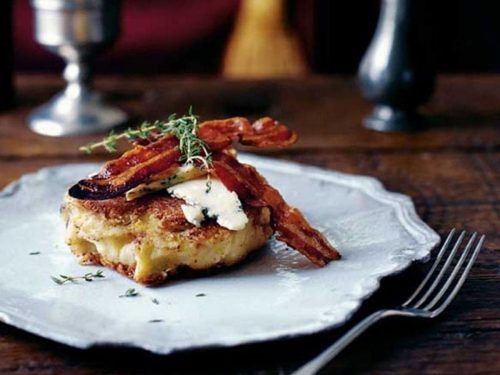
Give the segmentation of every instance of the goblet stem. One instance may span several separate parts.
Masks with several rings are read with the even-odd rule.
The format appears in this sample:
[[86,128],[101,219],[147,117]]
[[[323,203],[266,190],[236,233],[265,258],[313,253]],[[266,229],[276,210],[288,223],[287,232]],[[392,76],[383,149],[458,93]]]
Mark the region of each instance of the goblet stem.
[[67,83],[65,93],[68,97],[75,98],[81,95],[85,92],[89,92],[91,89],[91,70],[90,66],[86,61],[78,60],[68,61],[63,73],[63,76]]
[[32,130],[38,133],[51,136],[59,136],[100,132],[108,130],[127,121],[127,115],[119,109],[110,107],[103,102],[99,94],[93,91],[91,86],[92,78],[90,63],[83,59],[67,59],[67,65],[63,72],[63,76],[67,83],[66,88],[48,103],[35,110],[29,118],[29,124]]

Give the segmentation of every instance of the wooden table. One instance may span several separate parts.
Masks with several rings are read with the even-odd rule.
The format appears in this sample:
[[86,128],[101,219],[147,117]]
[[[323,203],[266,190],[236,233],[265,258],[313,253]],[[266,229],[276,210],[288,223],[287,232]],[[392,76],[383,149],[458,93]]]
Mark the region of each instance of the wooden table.
[[[439,78],[435,96],[424,112],[429,116],[430,129],[413,134],[380,134],[363,129],[359,123],[371,106],[362,100],[352,78],[312,78],[296,81],[261,82],[232,82],[210,79],[173,79],[165,77],[100,78],[97,84],[112,101],[124,107],[137,119],[160,119],[172,112],[183,112],[191,103],[202,118],[221,117],[239,114],[255,117],[265,113],[281,120],[300,133],[300,142],[291,149],[269,152],[273,156],[351,173],[375,176],[389,189],[411,195],[422,218],[442,235],[454,226],[487,234],[486,244],[470,277],[456,300],[442,318],[436,321],[390,320],[379,324],[351,346],[332,363],[328,370],[343,373],[473,374],[478,373],[500,373],[500,219],[500,152],[500,76],[483,76],[448,76]],[[365,315],[384,304],[400,300],[413,287],[423,271],[422,265],[415,265],[402,274],[385,279],[380,289],[363,307],[345,327],[313,336],[230,349],[216,349],[175,354],[169,357],[156,356],[139,350],[102,348],[85,351],[70,348],[0,324],[0,373],[34,373],[111,374],[144,373],[278,374],[290,372]],[[49,76],[19,76],[17,82],[19,99],[17,107],[0,115],[0,186],[40,167],[89,159],[77,152],[77,147],[96,137],[84,137],[63,139],[40,137],[27,130],[24,119],[32,107],[45,101],[62,86],[61,79]],[[91,158],[103,159],[106,155],[100,154]]]

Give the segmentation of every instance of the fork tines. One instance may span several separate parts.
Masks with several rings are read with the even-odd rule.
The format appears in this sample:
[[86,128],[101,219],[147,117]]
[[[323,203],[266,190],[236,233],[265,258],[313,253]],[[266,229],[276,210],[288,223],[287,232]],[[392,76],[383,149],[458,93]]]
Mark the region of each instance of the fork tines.
[[413,294],[402,306],[411,310],[417,309],[426,311],[433,316],[439,315],[451,302],[463,284],[484,242],[485,236],[481,235],[477,241],[478,234],[473,232],[464,248],[461,247],[467,234],[464,230],[461,232],[456,241],[451,244],[456,232],[454,228],[449,234],[436,257],[434,262],[425,278]]

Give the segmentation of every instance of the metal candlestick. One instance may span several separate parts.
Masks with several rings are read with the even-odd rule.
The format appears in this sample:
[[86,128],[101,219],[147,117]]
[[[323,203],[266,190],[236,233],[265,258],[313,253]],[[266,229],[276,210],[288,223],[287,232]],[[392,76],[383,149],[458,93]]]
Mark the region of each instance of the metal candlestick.
[[383,0],[380,16],[375,34],[359,68],[359,80],[362,90],[366,97],[376,104],[374,110],[364,121],[364,125],[368,128],[380,131],[406,131],[421,128],[421,119],[416,110],[417,106],[425,102],[432,94],[434,83],[434,75],[427,62],[425,52],[417,37],[414,7],[418,1],[408,0]]
[[100,52],[111,45],[117,38],[119,31],[119,20],[120,0],[31,0],[34,11],[35,33],[36,40],[47,49],[63,57],[68,62],[63,75],[67,83],[65,90],[53,97],[49,102],[34,110],[28,118],[29,127],[35,132],[51,136],[61,136],[99,132],[104,131],[123,123],[127,120],[127,115],[123,111],[109,106],[103,102],[99,94],[92,90],[91,85],[92,74],[90,62],[95,54]]

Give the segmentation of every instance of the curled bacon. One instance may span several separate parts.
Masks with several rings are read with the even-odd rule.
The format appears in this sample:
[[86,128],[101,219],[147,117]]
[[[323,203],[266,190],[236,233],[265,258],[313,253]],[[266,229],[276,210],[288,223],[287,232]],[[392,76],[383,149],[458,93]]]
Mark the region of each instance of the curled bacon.
[[205,141],[212,151],[220,151],[230,146],[235,142],[245,145],[259,147],[266,147],[270,146],[277,147],[286,147],[296,142],[297,138],[296,134],[290,130],[285,126],[269,117],[265,117],[258,120],[252,124],[245,118],[240,117],[228,118],[230,119],[208,121],[201,124],[198,131],[198,136]]
[[[180,151],[178,149],[178,139],[171,135],[164,135],[156,140],[137,145],[117,159],[106,163],[99,173],[81,181],[69,189],[69,195],[75,198],[99,200],[112,198],[120,195],[140,184],[169,177],[179,166]],[[287,146],[295,142],[297,138],[295,133],[282,124],[268,117],[262,118],[251,124],[247,119],[239,117],[229,118],[230,119],[208,121],[200,124],[197,135],[201,139],[206,142],[211,151],[220,151],[231,146],[233,142],[260,147],[276,146],[280,147]]]
[[214,173],[224,184],[230,190],[235,192],[245,203],[255,206],[269,206],[272,210],[272,224],[278,240],[282,241],[303,254],[313,263],[318,266],[322,266],[332,260],[339,259],[340,255],[330,244],[322,234],[310,226],[299,210],[288,205],[281,195],[276,189],[269,185],[265,178],[258,173],[255,168],[249,165],[239,163],[235,158],[226,153],[218,152],[213,155]]

